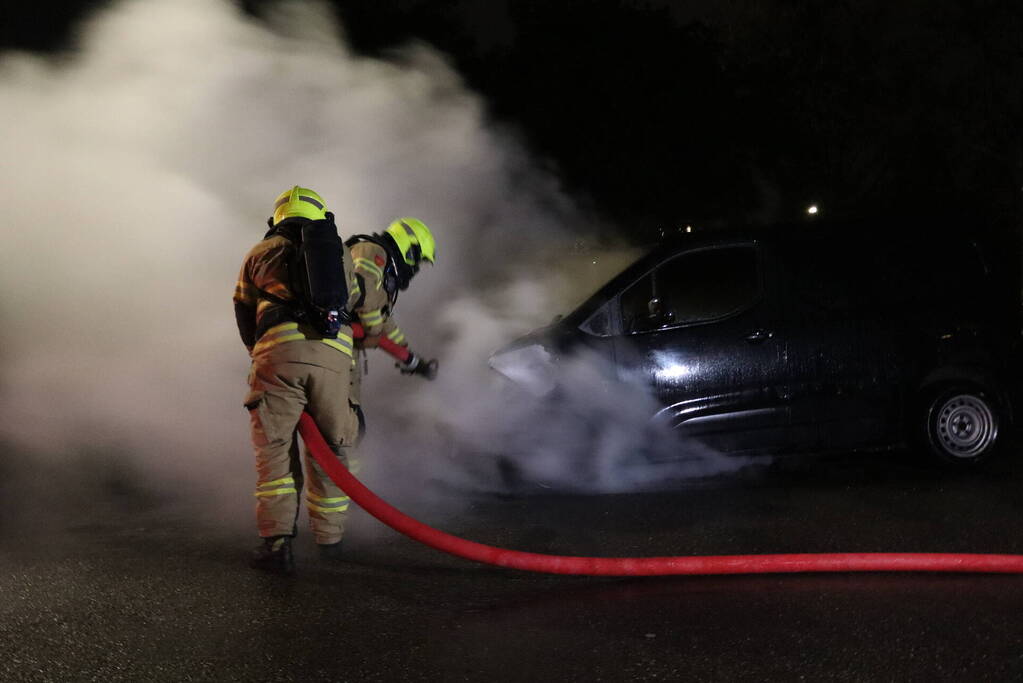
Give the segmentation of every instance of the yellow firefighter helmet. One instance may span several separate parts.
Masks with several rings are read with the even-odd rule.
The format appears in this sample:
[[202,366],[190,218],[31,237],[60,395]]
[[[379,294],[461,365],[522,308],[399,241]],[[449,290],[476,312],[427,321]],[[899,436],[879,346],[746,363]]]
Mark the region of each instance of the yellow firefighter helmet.
[[327,208],[323,199],[313,190],[296,185],[292,188],[281,193],[276,199],[274,203],[273,225],[276,225],[286,218],[295,217],[304,217],[313,220],[320,220],[326,218]]
[[405,217],[396,220],[389,225],[385,232],[394,240],[407,265],[416,267],[422,259],[432,264],[435,260],[435,240],[429,228],[421,221],[415,218]]

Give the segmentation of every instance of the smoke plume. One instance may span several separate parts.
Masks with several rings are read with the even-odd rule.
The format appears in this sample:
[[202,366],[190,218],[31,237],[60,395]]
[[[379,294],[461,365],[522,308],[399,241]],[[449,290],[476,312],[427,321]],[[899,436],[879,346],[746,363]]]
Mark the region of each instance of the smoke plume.
[[[467,482],[453,453],[478,453],[486,435],[519,432],[526,408],[503,411],[488,393],[487,355],[510,338],[548,320],[622,265],[616,256],[586,257],[583,271],[568,256],[575,237],[593,228],[560,191],[555,176],[538,168],[511,133],[488,123],[483,102],[465,87],[442,54],[422,44],[408,45],[387,62],[350,53],[329,11],[314,2],[289,3],[266,23],[245,17],[227,0],[142,0],[115,3],[82,26],[74,51],[58,58],[11,52],[0,56],[0,110],[7,162],[0,171],[4,247],[0,281],[0,404],[5,417],[0,436],[24,467],[45,478],[63,470],[67,487],[81,480],[74,472],[123,459],[161,493],[201,495],[214,508],[250,510],[254,473],[243,401],[248,360],[234,325],[230,298],[243,254],[261,237],[273,197],[294,183],[312,187],[326,198],[344,235],[379,231],[398,215],[418,216],[437,232],[438,264],[420,274],[398,304],[397,317],[417,353],[440,359],[441,377],[433,384],[400,376],[382,354],[373,351],[365,392],[371,433],[361,453],[370,477],[398,490],[424,477],[458,485]],[[597,407],[606,422],[602,450],[627,451],[631,441],[613,435],[643,433],[644,416]],[[591,433],[592,426],[569,425],[554,438],[549,432],[533,457],[556,461],[560,445]],[[598,473],[595,489],[617,489],[614,472]]]

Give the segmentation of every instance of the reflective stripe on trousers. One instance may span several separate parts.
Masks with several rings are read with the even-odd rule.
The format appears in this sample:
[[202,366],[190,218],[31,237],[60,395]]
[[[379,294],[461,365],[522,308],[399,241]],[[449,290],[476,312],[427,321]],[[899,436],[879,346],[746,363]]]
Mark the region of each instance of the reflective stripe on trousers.
[[258,484],[253,496],[262,497],[276,496],[288,494],[297,494],[293,476],[289,476],[268,482]]
[[350,500],[347,496],[331,497],[321,497],[307,490],[306,495],[306,504],[309,509],[324,513],[344,512],[348,510]]

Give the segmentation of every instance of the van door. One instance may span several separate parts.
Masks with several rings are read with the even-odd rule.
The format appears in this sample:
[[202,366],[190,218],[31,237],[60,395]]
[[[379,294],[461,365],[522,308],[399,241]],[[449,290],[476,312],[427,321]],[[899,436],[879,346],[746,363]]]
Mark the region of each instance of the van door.
[[775,304],[766,294],[763,262],[758,244],[742,243],[691,250],[672,256],[626,288],[617,299],[621,314],[621,333],[615,340],[615,354],[622,380],[647,382],[665,407],[660,416],[672,426],[718,450],[729,452],[774,450],[791,442],[789,407],[783,390],[786,384],[784,350],[772,327]]
[[880,286],[889,270],[878,259],[888,246],[882,242],[828,236],[783,239],[779,245],[784,305],[778,327],[786,339],[791,381],[790,392],[794,415],[808,415],[818,427],[816,449],[839,450],[880,445],[890,441],[899,421],[899,375],[917,361],[912,354],[898,353],[902,312],[891,304],[897,299],[912,295],[908,280],[901,286],[886,289]]

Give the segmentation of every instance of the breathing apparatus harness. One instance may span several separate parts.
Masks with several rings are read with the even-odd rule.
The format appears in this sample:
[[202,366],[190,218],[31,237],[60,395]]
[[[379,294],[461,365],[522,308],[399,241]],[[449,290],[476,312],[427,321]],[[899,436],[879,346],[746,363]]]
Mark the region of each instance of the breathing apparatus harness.
[[333,214],[326,211],[326,218],[319,220],[297,217],[287,218],[274,225],[273,218],[268,219],[269,229],[263,239],[278,235],[286,239],[292,247],[285,263],[288,275],[288,287],[296,299],[287,300],[260,289],[259,296],[280,307],[276,313],[267,315],[265,320],[260,321],[257,337],[270,328],[283,322],[293,321],[308,324],[327,338],[335,338],[342,325],[349,325],[354,319],[348,308],[348,287],[343,266],[343,244],[337,232]]

